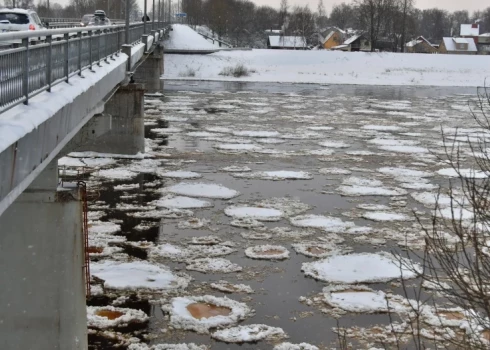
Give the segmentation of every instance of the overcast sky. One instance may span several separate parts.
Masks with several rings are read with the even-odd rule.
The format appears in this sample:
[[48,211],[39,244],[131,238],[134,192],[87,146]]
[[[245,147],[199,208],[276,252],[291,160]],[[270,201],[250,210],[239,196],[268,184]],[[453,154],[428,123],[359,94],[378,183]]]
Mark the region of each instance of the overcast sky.
[[[423,9],[437,7],[449,10],[449,11],[462,10],[467,10],[471,12],[475,10],[483,9],[490,6],[490,1],[486,0],[463,0],[465,1],[457,0],[415,0],[417,7]],[[318,0],[289,0],[291,5],[302,5],[309,4],[312,10],[316,10],[318,2]],[[281,0],[251,0],[258,5],[267,5],[278,8]],[[328,13],[334,4],[344,2],[352,2],[352,0],[323,0]],[[57,2],[63,4],[67,4],[70,0],[52,0],[52,2]],[[147,0],[148,5],[149,7],[153,0]],[[143,7],[143,0],[139,0],[142,9]],[[125,1],[123,0],[111,0],[114,1]],[[178,0],[172,0],[176,2]]]

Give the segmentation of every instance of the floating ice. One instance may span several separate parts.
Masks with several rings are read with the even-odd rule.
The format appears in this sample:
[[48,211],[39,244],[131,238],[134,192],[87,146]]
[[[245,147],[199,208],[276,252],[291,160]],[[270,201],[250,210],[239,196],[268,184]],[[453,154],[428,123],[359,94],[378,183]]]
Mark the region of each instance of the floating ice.
[[321,229],[327,232],[331,232],[336,233],[344,231],[347,229],[355,226],[354,222],[345,222],[338,218],[319,215],[305,215],[301,216],[298,216],[290,219],[290,221],[293,226],[304,227],[316,228]]
[[180,221],[176,226],[180,229],[198,229],[203,227],[209,224],[211,220],[205,219],[195,218],[191,218],[185,221]]
[[298,215],[311,209],[311,206],[301,202],[299,199],[285,197],[279,198],[273,197],[275,198],[269,198],[255,203],[255,205],[259,207],[272,208],[279,210],[287,216],[294,215]]
[[213,146],[217,149],[220,150],[233,152],[250,151],[257,150],[262,148],[258,146],[253,144],[240,143],[242,144],[220,144]]
[[127,180],[135,178],[138,174],[129,170],[125,168],[113,168],[111,169],[105,169],[98,171],[97,175],[100,177],[110,180]]
[[[429,208],[434,209],[437,202],[438,208],[446,208],[451,206],[452,201],[450,196],[441,193],[433,192],[413,192],[409,195],[418,202]],[[454,206],[457,206],[457,203],[464,198],[458,198],[454,197]]]
[[344,196],[399,196],[406,195],[407,191],[401,188],[372,187],[370,186],[359,186],[356,185],[352,186],[341,186],[336,189]]
[[414,146],[409,146],[399,145],[397,146],[381,146],[379,147],[380,149],[393,152],[406,153],[412,154],[413,153],[429,153],[429,150],[426,148]]
[[282,211],[276,209],[255,207],[230,206],[224,210],[225,214],[232,217],[242,219],[247,218],[254,219],[260,221],[277,221],[281,220],[284,214]]
[[319,348],[313,345],[307,343],[293,344],[288,342],[284,342],[274,347],[273,350],[319,350]]
[[350,170],[338,168],[321,168],[320,170],[319,168],[319,173],[325,175],[350,175],[352,172]]
[[374,211],[372,212],[363,213],[362,216],[363,218],[368,219],[374,221],[382,222],[391,221],[409,221],[413,219],[411,217],[404,214],[384,211]]
[[385,167],[377,169],[379,170],[377,171],[384,174],[390,175],[396,178],[399,177],[411,177],[420,178],[429,177],[433,176],[433,173],[429,172],[406,168]]
[[309,242],[303,243],[292,244],[293,249],[297,252],[309,257],[320,258],[324,258],[329,256],[336,255],[340,254],[342,250],[333,244],[313,242]]
[[91,263],[90,270],[93,275],[104,280],[104,284],[105,288],[123,290],[149,289],[150,290],[165,290],[183,288],[187,287],[190,280],[189,276],[178,276],[172,273],[168,267],[161,265],[144,261],[138,261],[123,263],[108,261]]
[[149,210],[141,212],[128,213],[127,215],[138,218],[156,218],[154,219],[163,218],[174,219],[183,217],[187,216],[191,216],[194,214],[192,211],[184,209],[164,209],[160,210]]
[[192,197],[201,197],[217,199],[230,199],[235,197],[239,195],[239,192],[228,188],[222,185],[217,184],[199,183],[180,183],[170,187],[165,188],[164,190],[175,194]]
[[354,286],[336,286],[326,287],[323,289],[324,301],[332,307],[341,309],[348,312],[363,313],[369,313],[388,312],[388,304],[392,311],[394,307],[385,293],[381,291],[375,291],[367,287],[360,285],[356,285]]
[[138,343],[134,344],[130,344],[127,350],[209,350],[209,347],[205,345],[197,345],[193,343],[183,344],[158,344],[150,346],[144,343]]
[[183,130],[179,128],[175,128],[169,127],[167,128],[155,128],[151,129],[151,132],[160,135],[169,135],[177,133],[181,133]]
[[[323,260],[302,264],[302,269],[306,275],[326,282],[335,283],[365,283],[388,282],[388,281],[401,278],[405,279],[416,278],[415,272],[407,268],[405,264],[402,264],[390,255],[384,254],[360,253],[362,254],[341,255],[327,258]],[[418,265],[414,264],[413,268],[420,269]],[[412,264],[408,261],[404,262],[408,264]]]
[[246,228],[256,228],[264,226],[264,224],[257,220],[249,218],[238,218],[231,221],[230,224],[231,225],[235,227]]
[[261,232],[247,231],[241,233],[241,236],[246,239],[257,240],[267,240],[271,238],[272,238],[272,234],[270,234],[265,232]]
[[167,172],[158,172],[158,175],[162,177],[174,178],[185,179],[197,179],[202,177],[202,175],[198,173],[190,171],[169,171]]
[[187,259],[191,259],[209,257],[215,257],[227,255],[236,251],[230,247],[225,246],[221,245],[215,245],[211,246],[207,245],[191,245],[185,248],[180,246],[175,245],[168,243],[164,243],[166,244],[159,245],[150,250],[149,255],[152,258],[168,258],[177,261],[182,261]]
[[480,170],[468,169],[461,169],[445,168],[437,171],[438,174],[443,176],[450,177],[459,177],[480,179],[488,178],[488,174]]
[[252,324],[250,325],[239,326],[217,331],[211,334],[211,337],[220,340],[224,342],[233,343],[255,342],[266,339],[271,339],[286,338],[287,336],[285,332],[281,328],[268,326],[261,324]]
[[234,324],[250,316],[253,312],[246,304],[232,300],[226,297],[221,298],[208,295],[203,296],[189,297],[181,297],[173,298],[170,305],[162,306],[162,309],[170,314],[170,325],[177,329],[193,330],[199,333],[209,333],[209,329],[227,326]]
[[192,237],[190,242],[189,243],[189,244],[194,245],[215,245],[221,243],[221,238],[220,240],[217,236],[211,235],[207,236]]
[[356,207],[363,210],[375,211],[388,210],[390,210],[390,207],[385,205],[377,204],[361,204]]
[[229,166],[221,169],[222,171],[231,172],[250,172],[251,170],[252,169],[246,166]]
[[206,208],[214,206],[211,202],[183,196],[173,196],[169,195],[162,198],[151,203],[159,207],[169,208],[184,209],[189,209]]
[[276,131],[235,131],[234,130],[233,135],[243,137],[267,138],[276,137],[280,136],[280,133]]
[[250,258],[255,259],[278,260],[286,259],[289,258],[289,251],[285,248],[281,246],[271,245],[262,245],[258,246],[250,247],[245,250],[245,255]]
[[211,288],[227,293],[243,293],[252,294],[255,292],[254,291],[250,286],[242,284],[232,284],[226,281],[221,280],[215,283],[211,283],[210,286]]
[[343,180],[342,184],[344,185],[355,186],[361,186],[376,187],[383,186],[383,184],[381,181],[374,179],[367,178],[363,178],[352,176]]
[[397,126],[389,125],[366,125],[361,128],[367,130],[384,131],[399,131],[404,129]]
[[227,273],[238,272],[242,270],[242,267],[226,259],[220,258],[203,258],[199,259],[191,260],[187,263],[186,269],[200,272],[204,273],[208,272],[217,273]]
[[325,141],[317,143],[321,146],[329,148],[349,148],[351,145],[341,141]]
[[110,222],[94,221],[89,223],[88,230],[90,234],[112,234],[117,232],[121,230],[121,225]]
[[268,171],[249,173],[241,173],[233,174],[234,177],[243,178],[255,179],[272,180],[308,180],[314,178],[310,173],[302,171],[289,171],[283,170],[281,171]]
[[138,184],[120,184],[122,185],[117,185],[113,187],[114,191],[129,191],[135,189],[139,189],[140,185]]
[[149,321],[149,317],[142,311],[128,308],[121,308],[110,306],[99,307],[87,306],[87,321],[88,327],[96,328],[100,329],[111,328],[126,327],[130,325],[147,323]]
[[334,129],[334,127],[324,126],[309,126],[311,127],[307,127],[307,129],[315,131],[329,131]]

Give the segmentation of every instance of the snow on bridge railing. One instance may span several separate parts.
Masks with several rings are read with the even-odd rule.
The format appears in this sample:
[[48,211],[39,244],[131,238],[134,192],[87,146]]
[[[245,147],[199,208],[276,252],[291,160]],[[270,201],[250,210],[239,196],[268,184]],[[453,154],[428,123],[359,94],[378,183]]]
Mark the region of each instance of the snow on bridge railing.
[[[92,65],[101,65],[102,60],[108,63],[108,59],[119,55],[122,46],[125,42],[125,25],[112,25],[65,29],[50,29],[34,31],[24,31],[0,33],[0,44],[10,47],[0,52],[0,113],[5,111],[21,103],[28,104],[30,98],[44,91],[51,91],[52,86],[64,81],[68,82],[70,77],[77,74],[81,76],[82,72],[87,69],[92,70]],[[130,24],[128,43],[134,44],[140,41],[144,33],[144,23]],[[159,29],[163,28],[163,23],[156,23]]]

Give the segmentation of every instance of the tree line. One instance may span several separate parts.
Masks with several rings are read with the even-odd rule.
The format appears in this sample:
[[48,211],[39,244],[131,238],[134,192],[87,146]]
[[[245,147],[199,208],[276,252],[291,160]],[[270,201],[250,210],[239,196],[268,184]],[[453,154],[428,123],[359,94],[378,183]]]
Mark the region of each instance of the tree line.
[[[176,12],[184,12],[188,15],[183,22],[193,26],[206,25],[218,36],[237,46],[264,47],[264,31],[269,30],[281,30],[282,35],[304,36],[309,44],[316,45],[320,36],[329,26],[335,26],[343,30],[351,30],[363,33],[371,42],[373,48],[380,47],[386,50],[403,51],[406,42],[420,35],[432,42],[439,43],[443,37],[459,35],[460,24],[479,23],[482,33],[490,32],[490,7],[471,13],[465,10],[451,12],[437,8],[421,10],[414,6],[414,0],[355,0],[351,3],[342,3],[334,6],[328,14],[322,0],[319,0],[317,8],[313,9],[307,6],[291,6],[288,0],[282,0],[278,9],[268,6],[259,6],[249,0],[155,0],[161,9],[155,8],[155,17],[166,20],[173,19]],[[41,0],[35,4],[34,0],[3,0],[5,6],[12,6],[14,2],[17,7],[36,9],[41,17],[53,17],[77,18],[100,9],[105,10],[109,18],[125,18],[124,0],[72,0],[65,7],[52,1],[48,13],[47,0]],[[136,20],[142,13],[136,0],[131,0],[131,17]],[[153,17],[152,0],[148,0],[148,14]]]

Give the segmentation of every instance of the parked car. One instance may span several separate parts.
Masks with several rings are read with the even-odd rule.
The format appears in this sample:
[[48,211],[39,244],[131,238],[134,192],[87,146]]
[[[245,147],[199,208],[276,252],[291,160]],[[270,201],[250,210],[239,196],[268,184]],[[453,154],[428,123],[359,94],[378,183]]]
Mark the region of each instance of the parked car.
[[94,16],[94,14],[87,14],[83,16],[80,23],[80,26],[84,27],[89,25],[89,23],[93,20]]
[[13,9],[5,8],[0,10],[0,32],[20,31],[27,30],[38,30],[45,29],[39,17],[35,11],[31,10],[17,9]]
[[89,25],[90,26],[105,26],[110,25],[112,24],[110,20],[106,16],[105,12],[102,10],[96,10],[94,14],[92,19],[90,20]]

